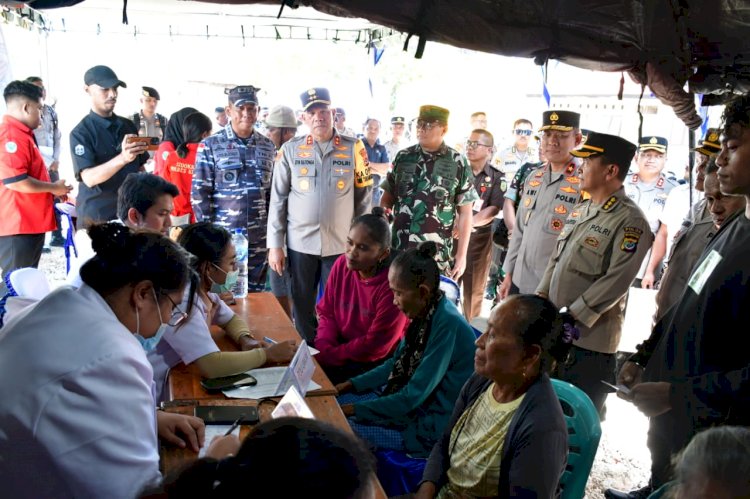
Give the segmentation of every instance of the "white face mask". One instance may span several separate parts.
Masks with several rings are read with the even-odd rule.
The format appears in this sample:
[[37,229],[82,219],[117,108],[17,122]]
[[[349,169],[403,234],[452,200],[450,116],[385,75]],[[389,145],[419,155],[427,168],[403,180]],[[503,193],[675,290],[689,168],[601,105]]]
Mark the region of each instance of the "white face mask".
[[153,288],[152,291],[155,301],[159,318],[160,325],[154,336],[147,338],[143,337],[140,333],[139,327],[140,325],[138,310],[136,306],[136,331],[135,336],[141,345],[144,351],[148,352],[154,350],[165,332],[168,324],[164,323],[161,314],[157,296]]

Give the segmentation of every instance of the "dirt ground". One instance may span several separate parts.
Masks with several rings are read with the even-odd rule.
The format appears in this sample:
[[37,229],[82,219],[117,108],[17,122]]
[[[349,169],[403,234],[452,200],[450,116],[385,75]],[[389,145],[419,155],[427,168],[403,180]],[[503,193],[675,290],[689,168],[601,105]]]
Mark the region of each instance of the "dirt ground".
[[[611,487],[629,490],[645,485],[649,477],[650,458],[646,444],[646,436],[648,425],[647,418],[640,413],[629,403],[611,395],[607,403],[607,419],[602,425],[602,437],[593,467],[587,484],[586,499],[602,498],[604,489]],[[42,255],[40,267],[46,274],[53,288],[63,284],[65,280],[65,257],[62,248],[52,248],[51,252]],[[484,308],[488,314],[490,304],[487,300]]]

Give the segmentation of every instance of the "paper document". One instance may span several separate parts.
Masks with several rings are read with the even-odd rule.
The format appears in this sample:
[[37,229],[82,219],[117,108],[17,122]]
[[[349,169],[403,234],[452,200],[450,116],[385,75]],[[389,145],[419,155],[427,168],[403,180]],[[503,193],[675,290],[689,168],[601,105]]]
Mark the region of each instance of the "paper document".
[[311,380],[315,367],[308,348],[306,348],[306,342],[303,341],[288,367],[277,367],[254,369],[246,372],[256,378],[257,384],[253,386],[247,386],[223,391],[226,396],[232,398],[257,399],[267,397],[281,396],[287,393],[290,387],[294,386],[302,397],[310,390],[316,390],[322,387]]
[[[216,436],[224,436],[226,432],[230,429],[232,425],[223,425],[205,424],[205,433],[204,446],[200,450],[198,458],[202,458],[205,457],[205,454],[210,444]],[[239,438],[240,432],[240,425],[231,433]]]

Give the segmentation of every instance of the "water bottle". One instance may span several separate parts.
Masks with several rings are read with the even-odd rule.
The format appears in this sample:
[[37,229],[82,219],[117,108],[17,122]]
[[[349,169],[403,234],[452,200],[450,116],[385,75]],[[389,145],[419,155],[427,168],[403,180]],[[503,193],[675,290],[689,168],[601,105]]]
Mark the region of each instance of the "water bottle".
[[248,271],[248,240],[243,234],[241,229],[235,229],[232,240],[236,250],[236,257],[239,273],[237,281],[232,290],[234,298],[239,299],[247,297]]

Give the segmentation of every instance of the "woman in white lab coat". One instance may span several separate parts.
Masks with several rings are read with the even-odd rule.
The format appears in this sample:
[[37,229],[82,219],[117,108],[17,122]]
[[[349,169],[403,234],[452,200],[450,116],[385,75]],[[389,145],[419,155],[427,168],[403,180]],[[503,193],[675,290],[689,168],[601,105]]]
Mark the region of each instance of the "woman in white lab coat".
[[[153,368],[158,400],[163,400],[168,370],[181,362],[188,364],[195,363],[203,377],[212,378],[238,374],[261,366],[266,363],[289,363],[296,350],[294,341],[285,341],[270,345],[254,337],[247,322],[239,316],[220,299],[219,293],[231,291],[238,277],[235,247],[227,230],[207,222],[199,222],[186,227],[177,240],[193,257],[191,264],[200,279],[192,294],[186,293],[179,308],[186,309],[190,306],[192,310],[187,319],[177,327],[168,327],[155,349],[147,354]],[[220,326],[242,351],[236,352],[221,352],[212,337],[209,329],[211,325]]]
[[151,348],[167,324],[179,324],[190,310],[181,311],[173,304],[180,303],[193,274],[181,248],[166,238],[153,232],[132,232],[126,226],[110,223],[88,229],[96,255],[81,268],[82,288],[61,287],[11,320],[0,334],[0,488],[6,497],[135,497],[143,487],[156,483],[160,479],[157,434],[166,441],[197,450],[203,443],[203,423],[198,418],[158,412],[156,416],[151,367],[143,350]]

